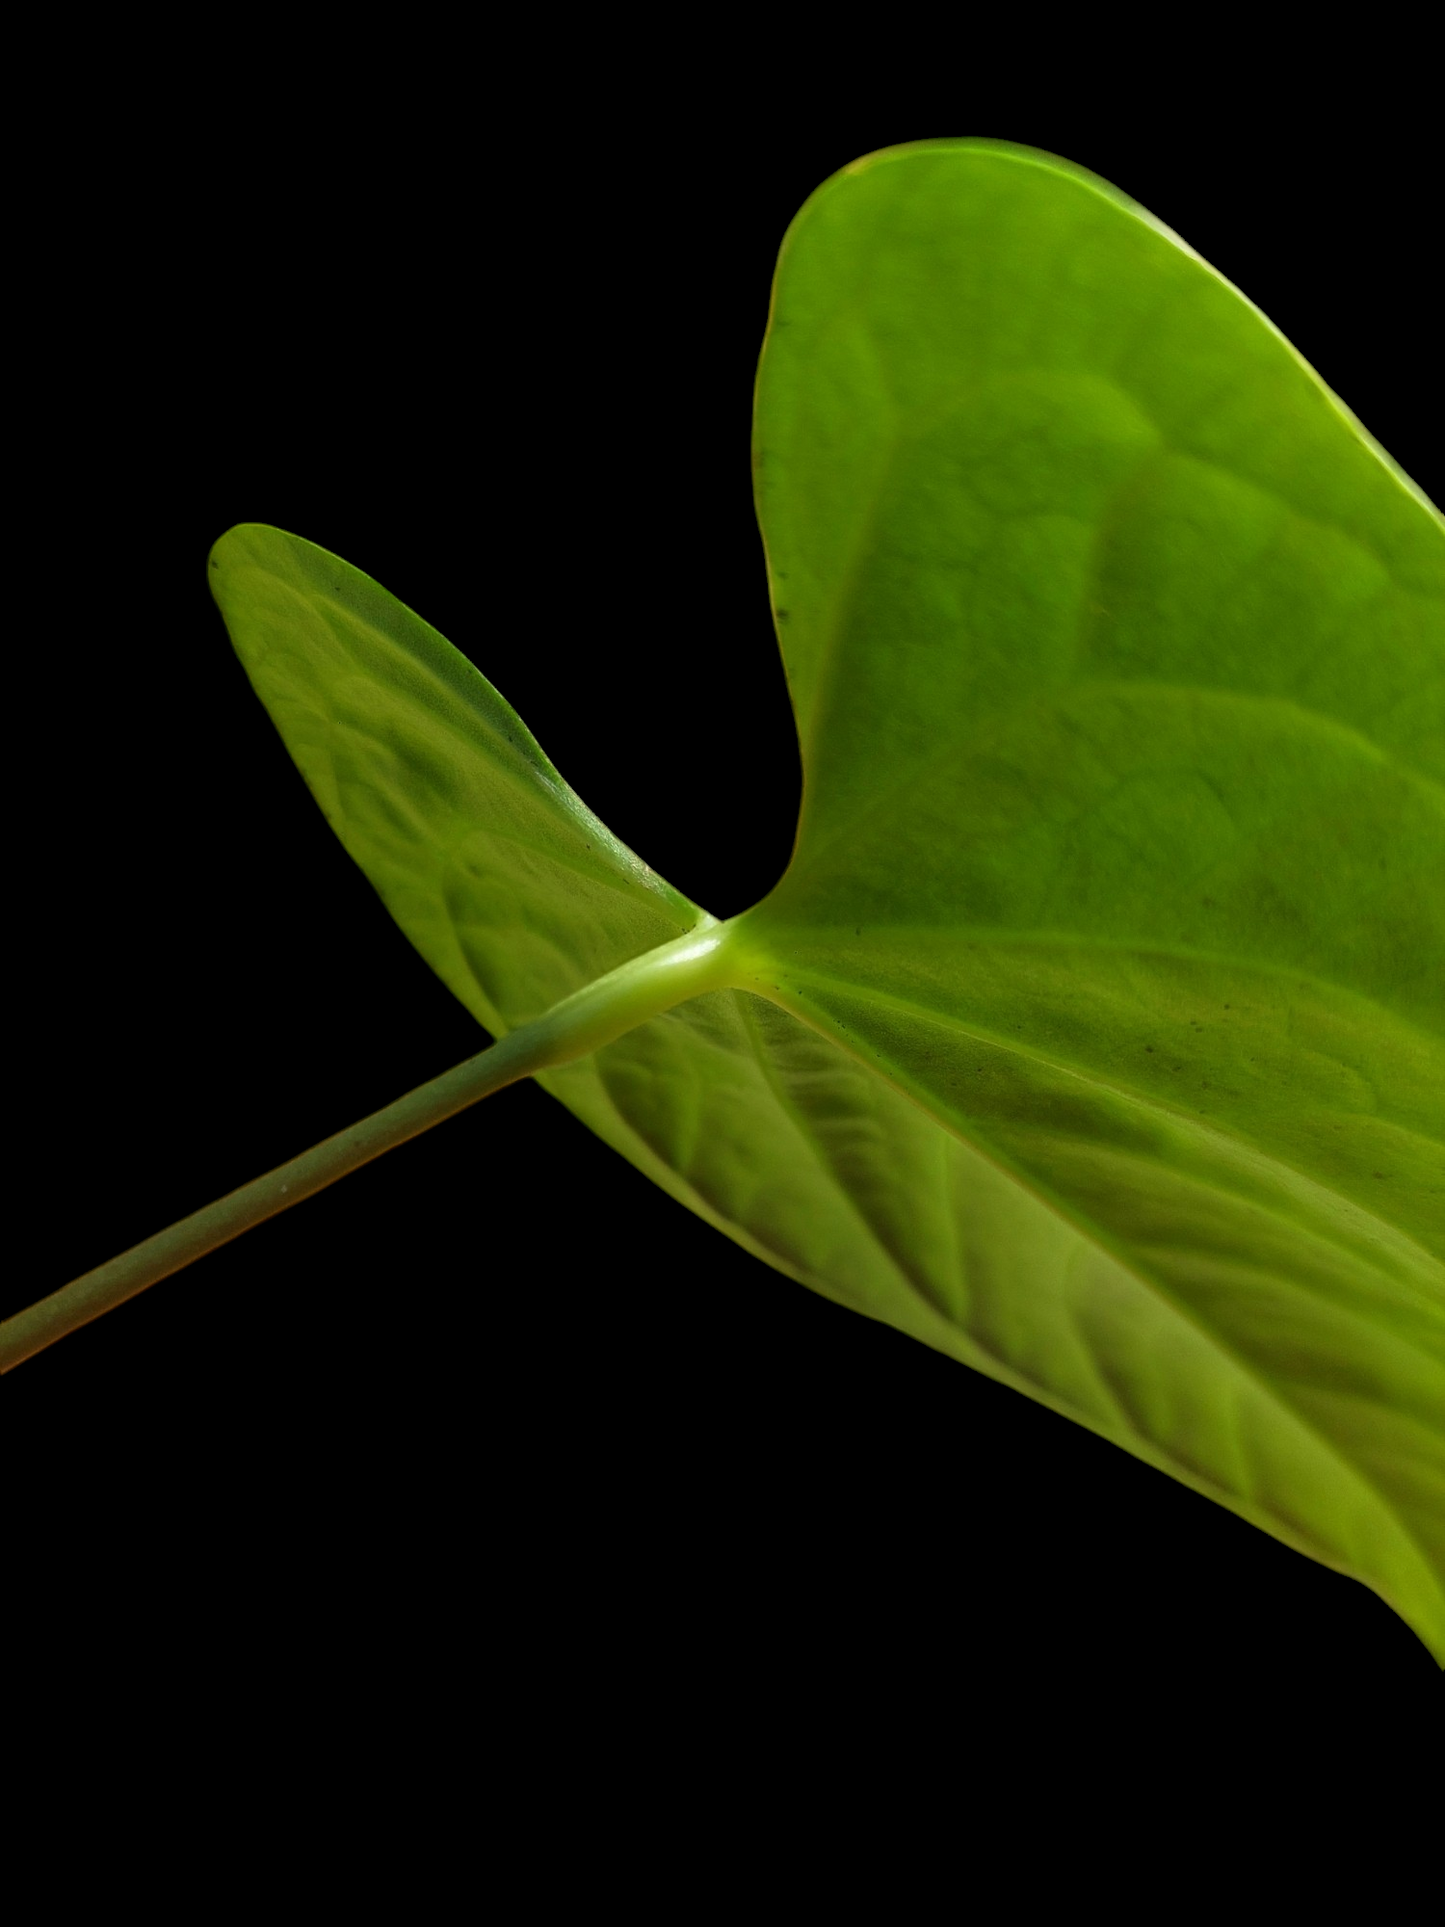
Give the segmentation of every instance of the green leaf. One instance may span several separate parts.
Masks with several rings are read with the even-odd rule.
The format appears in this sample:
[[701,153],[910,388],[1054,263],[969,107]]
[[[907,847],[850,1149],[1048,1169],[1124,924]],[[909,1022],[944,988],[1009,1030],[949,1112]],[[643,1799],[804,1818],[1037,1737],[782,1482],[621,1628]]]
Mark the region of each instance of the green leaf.
[[[804,801],[792,866],[770,898],[727,928],[736,989],[696,998],[542,1082],[691,1209],[791,1276],[1029,1393],[1380,1593],[1445,1657],[1445,524],[1263,317],[1153,218],[1081,170],[1030,151],[969,141],[894,149],[849,167],[812,196],[784,241],[757,395],[756,483],[775,611],[804,753]],[[438,636],[358,572],[291,536],[245,527],[216,545],[213,582],[245,665],[329,819],[422,953],[481,1021],[500,1034],[620,963],[706,920],[595,823],[494,691]]]

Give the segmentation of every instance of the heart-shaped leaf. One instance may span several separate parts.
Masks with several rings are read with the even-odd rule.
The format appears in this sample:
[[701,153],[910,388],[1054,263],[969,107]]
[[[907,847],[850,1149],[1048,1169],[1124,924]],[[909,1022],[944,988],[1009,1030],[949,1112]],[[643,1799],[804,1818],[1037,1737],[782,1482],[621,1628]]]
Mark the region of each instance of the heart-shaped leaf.
[[[723,929],[730,989],[697,997],[542,1081],[662,1186],[779,1269],[1042,1400],[1384,1595],[1445,1658],[1445,525],[1257,310],[1153,219],[1095,178],[1032,151],[968,141],[891,150],[848,168],[812,197],[785,239],[757,392],[757,488],[777,621],[804,752],[804,800],[793,864],[767,901]],[[513,713],[455,650],[360,573],[298,539],[251,526],[216,545],[213,582],[245,666],[333,825],[422,953],[480,1020],[499,1035],[616,966],[709,920],[616,843],[564,786]]]

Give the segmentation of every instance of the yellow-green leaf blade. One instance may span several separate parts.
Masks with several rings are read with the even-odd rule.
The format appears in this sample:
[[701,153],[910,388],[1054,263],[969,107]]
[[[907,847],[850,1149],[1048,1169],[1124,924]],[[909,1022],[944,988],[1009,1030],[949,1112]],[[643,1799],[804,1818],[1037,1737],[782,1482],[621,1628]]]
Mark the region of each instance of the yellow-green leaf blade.
[[1266,320],[1182,243],[1111,188],[1050,157],[988,143],[928,143],[871,157],[819,189],[784,242],[759,386],[755,435],[760,515],[804,751],[804,807],[791,871],[746,925],[781,999],[1070,1224],[1113,1271],[1081,1259],[1076,1297],[1052,1299],[1058,1362],[1081,1333],[1119,1398],[1112,1434],[1181,1467],[1261,1523],[1374,1584],[1445,1654],[1445,524]]

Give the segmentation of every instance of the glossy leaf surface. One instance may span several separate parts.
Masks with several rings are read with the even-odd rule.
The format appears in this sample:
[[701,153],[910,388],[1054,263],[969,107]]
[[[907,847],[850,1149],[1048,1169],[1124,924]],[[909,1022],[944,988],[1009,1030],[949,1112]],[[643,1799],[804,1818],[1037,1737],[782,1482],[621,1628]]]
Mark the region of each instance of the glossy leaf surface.
[[[794,223],[782,253],[755,415],[759,513],[804,759],[804,801],[795,858],[778,890],[734,926],[739,984],[660,1017],[545,1083],[660,1184],[785,1272],[1041,1399],[1383,1594],[1445,1655],[1445,533],[1437,517],[1260,314],[1166,230],[1092,176],[1028,151],[961,142],[888,151],[827,182]],[[360,573],[275,530],[238,529],[216,546],[214,584],[246,667],[333,825],[426,958],[487,1027],[500,1032],[702,917],[613,841],[562,784],[505,704],[449,646]]]

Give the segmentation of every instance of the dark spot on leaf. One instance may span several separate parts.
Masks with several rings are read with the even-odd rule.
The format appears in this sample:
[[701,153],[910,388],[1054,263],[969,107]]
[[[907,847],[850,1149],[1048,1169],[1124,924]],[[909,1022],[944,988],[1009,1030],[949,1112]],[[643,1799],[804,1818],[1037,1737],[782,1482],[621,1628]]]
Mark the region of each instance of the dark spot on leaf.
[[783,622],[789,619],[789,613],[786,609],[780,608],[776,611],[778,621]]
[[1144,1046],[1146,1052],[1152,1054],[1154,1050],[1154,1046]]
[[1384,1172],[1374,1171],[1372,1174],[1375,1178],[1383,1180],[1385,1176]]

